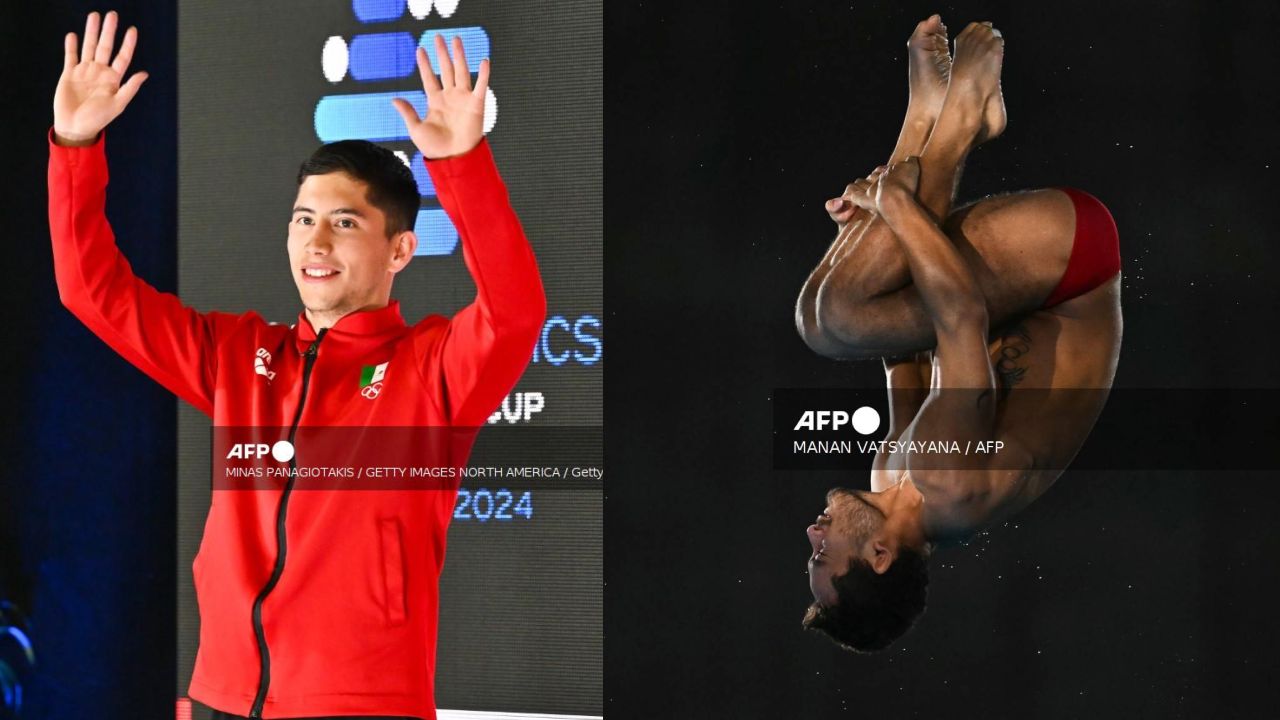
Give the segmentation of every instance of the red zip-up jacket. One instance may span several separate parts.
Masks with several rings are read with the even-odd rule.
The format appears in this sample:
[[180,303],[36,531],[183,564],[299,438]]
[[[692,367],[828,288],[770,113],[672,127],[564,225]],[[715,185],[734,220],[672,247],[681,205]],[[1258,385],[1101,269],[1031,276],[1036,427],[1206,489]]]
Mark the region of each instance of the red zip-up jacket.
[[[535,258],[509,202],[486,140],[461,156],[426,163],[442,204],[460,233],[465,262],[478,288],[475,301],[449,319],[434,314],[409,327],[394,300],[384,309],[351,313],[318,336],[303,313],[293,326],[266,323],[257,313],[198,312],[137,278],[118,249],[104,212],[108,176],[103,137],[90,147],[57,146],[50,129],[49,214],[57,286],[63,304],[95,334],[136,367],[212,418],[215,427],[481,427],[527,366],[545,315],[545,298]],[[458,484],[455,479],[436,489],[236,490],[215,482],[203,540],[192,568],[201,618],[200,645],[189,689],[190,697],[224,712],[268,718],[344,715],[435,717],[433,694],[439,577]],[[436,460],[456,466],[466,461],[464,448]],[[370,368],[380,366],[377,392],[369,392]],[[299,440],[298,457],[308,451]]]

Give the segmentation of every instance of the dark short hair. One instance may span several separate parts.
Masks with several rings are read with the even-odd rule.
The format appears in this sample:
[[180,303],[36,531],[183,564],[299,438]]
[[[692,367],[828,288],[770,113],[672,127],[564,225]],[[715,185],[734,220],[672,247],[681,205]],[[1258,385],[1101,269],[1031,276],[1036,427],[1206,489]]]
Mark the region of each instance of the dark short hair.
[[388,237],[404,231],[413,229],[420,204],[420,197],[416,181],[410,169],[389,149],[365,140],[344,140],[322,145],[300,167],[297,178],[299,187],[308,176],[344,172],[368,186],[367,199],[370,204],[382,211],[386,219],[386,230]]
[[928,577],[927,556],[919,551],[904,548],[899,550],[898,556],[884,574],[877,574],[866,560],[854,557],[847,573],[832,579],[837,592],[837,603],[828,607],[816,602],[809,607],[802,622],[805,628],[822,631],[844,648],[861,652],[871,652],[884,649],[910,629],[926,608]]

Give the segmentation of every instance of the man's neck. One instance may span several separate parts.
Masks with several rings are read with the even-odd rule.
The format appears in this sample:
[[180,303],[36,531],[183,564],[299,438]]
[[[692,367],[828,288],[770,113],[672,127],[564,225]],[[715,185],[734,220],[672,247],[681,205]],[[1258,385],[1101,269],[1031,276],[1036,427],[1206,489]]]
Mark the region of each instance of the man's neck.
[[926,548],[930,540],[925,515],[925,498],[908,476],[897,485],[882,492],[889,504],[887,515],[889,521],[894,527],[894,533],[903,545],[915,548]]
[[305,308],[305,317],[317,333],[324,328],[331,328],[345,316],[355,313],[383,309],[389,305],[389,301],[385,301],[358,308],[327,311],[314,311]]

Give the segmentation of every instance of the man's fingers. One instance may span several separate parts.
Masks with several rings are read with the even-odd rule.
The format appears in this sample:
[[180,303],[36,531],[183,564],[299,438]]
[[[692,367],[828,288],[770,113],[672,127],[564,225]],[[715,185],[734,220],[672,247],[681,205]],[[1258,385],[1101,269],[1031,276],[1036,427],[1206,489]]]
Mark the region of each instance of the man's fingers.
[[101,34],[95,50],[94,61],[105,65],[109,65],[114,45],[114,36],[117,28],[118,14],[112,11],[107,13],[102,24]]
[[136,44],[137,31],[136,27],[131,26],[126,32],[119,51],[111,66],[122,78],[124,76],[131,61]]
[[490,72],[490,62],[488,58],[481,60],[473,93],[475,95],[483,98],[487,90]]
[[439,75],[440,82],[443,89],[447,90],[453,87],[455,83],[453,65],[448,52],[445,41],[442,35],[437,34],[435,38],[435,44]]
[[148,76],[147,72],[137,72],[125,83],[119,89],[116,94],[118,108],[121,112],[127,104],[135,97],[139,89]]
[[850,202],[841,198],[835,198],[827,201],[826,208],[830,218],[839,225],[843,225],[849,222],[857,212],[857,206]]
[[869,190],[874,184],[873,179],[879,175],[875,173],[872,180],[866,179],[858,179],[846,186],[845,193],[841,196],[847,200],[852,200],[867,195]]
[[846,194],[843,198],[854,206],[870,211],[874,211],[876,206],[875,199],[876,193],[880,183],[880,176],[878,173],[875,180],[859,179],[852,184],[853,191]]
[[452,41],[453,49],[453,58],[455,81],[456,86],[466,90],[470,90],[470,74],[469,67],[466,61],[465,53],[462,41],[460,36],[455,36]]
[[78,38],[74,32],[69,32],[64,41],[64,73],[68,72],[78,64]]
[[432,94],[441,90],[441,85],[430,62],[428,53],[425,48],[419,47],[417,51],[417,64],[424,87],[428,95]]
[[421,120],[411,103],[401,98],[394,98],[392,101],[397,111],[403,119],[407,128],[411,128],[418,124]]
[[84,33],[84,40],[81,52],[80,58],[81,62],[93,60],[96,48],[100,25],[100,18],[96,12],[91,12],[88,17]]

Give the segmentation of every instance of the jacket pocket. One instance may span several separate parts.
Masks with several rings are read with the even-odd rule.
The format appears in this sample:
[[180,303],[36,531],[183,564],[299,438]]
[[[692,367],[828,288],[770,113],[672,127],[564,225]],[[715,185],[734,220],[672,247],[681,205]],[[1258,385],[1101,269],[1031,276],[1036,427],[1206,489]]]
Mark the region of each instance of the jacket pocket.
[[405,573],[400,525],[396,518],[378,520],[382,561],[382,570],[386,603],[387,620],[390,625],[400,625],[406,621],[405,593]]

